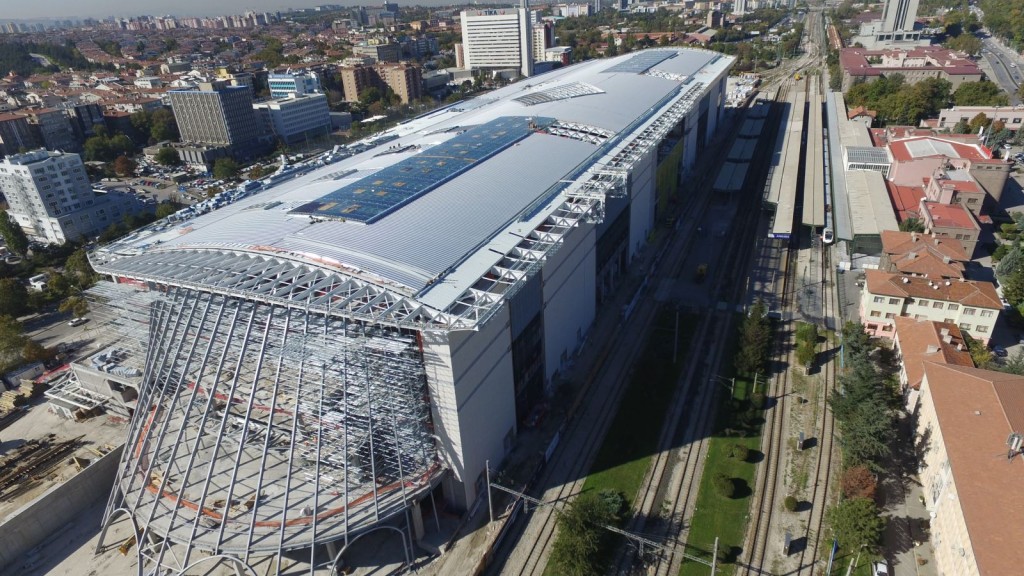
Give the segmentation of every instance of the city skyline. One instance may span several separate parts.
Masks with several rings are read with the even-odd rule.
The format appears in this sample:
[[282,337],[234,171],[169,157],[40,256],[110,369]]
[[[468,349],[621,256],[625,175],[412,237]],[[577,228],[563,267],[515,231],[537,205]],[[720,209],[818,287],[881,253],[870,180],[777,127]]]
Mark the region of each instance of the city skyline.
[[[147,15],[164,15],[205,17],[235,14],[248,11],[269,12],[312,7],[328,4],[337,4],[345,6],[376,5],[383,3],[352,0],[329,2],[318,2],[307,0],[228,0],[212,4],[203,0],[180,0],[172,4],[166,2],[153,0],[95,0],[89,3],[87,9],[83,10],[82,3],[74,0],[53,0],[45,4],[21,3],[5,7],[4,13],[0,21],[21,20],[59,20],[91,18],[100,19],[111,16],[124,17]],[[404,5],[442,6],[452,4],[444,0],[418,0]]]

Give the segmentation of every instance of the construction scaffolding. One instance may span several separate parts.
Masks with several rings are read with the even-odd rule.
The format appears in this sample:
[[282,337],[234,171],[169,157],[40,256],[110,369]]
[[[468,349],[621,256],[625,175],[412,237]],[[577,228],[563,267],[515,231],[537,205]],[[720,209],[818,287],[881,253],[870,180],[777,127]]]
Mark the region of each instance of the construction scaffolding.
[[[172,286],[152,301],[142,387],[116,481],[104,518],[104,531],[121,513],[128,513],[139,532],[139,562],[181,572],[210,554],[230,555],[247,564],[250,554],[272,554],[350,538],[402,513],[439,481],[442,472],[435,448],[424,367],[417,333],[372,325],[315,311]],[[111,298],[113,291],[126,289],[108,284],[107,305],[119,309],[131,300]]]

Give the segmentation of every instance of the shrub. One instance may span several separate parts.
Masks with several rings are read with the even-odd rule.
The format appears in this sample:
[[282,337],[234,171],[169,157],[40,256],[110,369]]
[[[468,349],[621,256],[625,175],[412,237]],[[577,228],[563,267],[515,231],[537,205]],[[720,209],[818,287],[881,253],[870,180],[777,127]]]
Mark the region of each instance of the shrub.
[[735,444],[730,448],[729,456],[734,459],[741,461],[746,461],[749,457],[749,449],[741,444]]
[[759,392],[751,395],[750,400],[751,405],[753,409],[759,410],[763,410],[765,408],[765,404],[766,398],[765,394]]
[[732,498],[735,492],[735,486],[732,478],[729,477],[722,473],[716,473],[712,481],[716,493],[725,498]]
[[785,510],[791,512],[795,512],[797,508],[798,504],[797,500],[794,496],[790,495],[784,499],[783,506]]

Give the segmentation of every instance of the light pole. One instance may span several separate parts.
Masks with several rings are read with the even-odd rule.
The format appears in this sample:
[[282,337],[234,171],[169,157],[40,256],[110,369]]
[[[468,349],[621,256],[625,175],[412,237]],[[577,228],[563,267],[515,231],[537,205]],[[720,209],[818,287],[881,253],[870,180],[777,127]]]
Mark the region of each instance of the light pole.
[[735,382],[735,378],[728,378],[712,374],[709,378],[709,382],[719,383],[723,385],[726,381],[730,383],[730,399],[734,399]]

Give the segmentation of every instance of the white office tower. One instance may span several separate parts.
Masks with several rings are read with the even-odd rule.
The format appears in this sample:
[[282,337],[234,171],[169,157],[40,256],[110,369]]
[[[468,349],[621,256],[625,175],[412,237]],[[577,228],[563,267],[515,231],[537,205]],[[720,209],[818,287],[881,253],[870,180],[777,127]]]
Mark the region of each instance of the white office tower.
[[461,22],[464,65],[465,69],[482,68],[518,68],[522,76],[531,76],[533,72],[532,34],[531,30],[530,13],[524,1],[519,9],[494,9],[461,11]]
[[893,47],[908,47],[930,44],[930,39],[922,39],[920,30],[915,30],[915,22],[918,8],[919,0],[886,0],[881,19],[863,23],[859,33],[853,40],[868,49],[877,49]]
[[887,0],[884,5],[882,22],[884,23],[884,30],[896,32],[913,31],[918,7],[918,0]]

